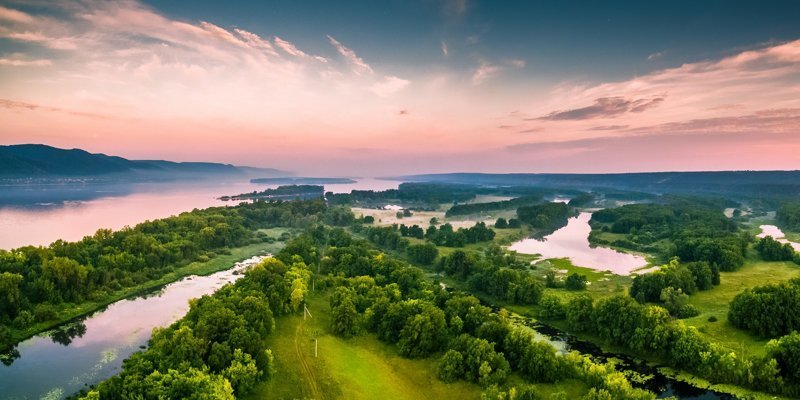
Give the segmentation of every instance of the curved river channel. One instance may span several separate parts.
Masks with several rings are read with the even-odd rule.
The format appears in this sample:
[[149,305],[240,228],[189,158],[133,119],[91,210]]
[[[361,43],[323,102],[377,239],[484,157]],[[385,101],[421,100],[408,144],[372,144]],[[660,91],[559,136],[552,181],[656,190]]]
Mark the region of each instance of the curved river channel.
[[641,382],[632,381],[633,386],[649,390],[657,394],[657,398],[700,399],[704,400],[719,399],[728,400],[737,398],[732,395],[698,387],[686,382],[681,381],[664,374],[655,366],[650,365],[645,361],[623,354],[606,352],[594,343],[582,340],[575,336],[554,327],[544,324],[533,319],[516,314],[512,314],[510,318],[517,323],[531,328],[537,332],[537,337],[548,341],[562,353],[572,350],[588,355],[594,360],[600,362],[614,361],[618,371],[631,371],[649,378]]
[[214,292],[223,286],[241,277],[240,271],[261,261],[266,256],[258,256],[237,263],[230,269],[205,276],[191,276],[165,286],[160,290],[148,295],[119,301],[87,317],[62,326],[55,330],[38,335],[22,342],[16,347],[20,356],[8,365],[0,365],[0,398],[17,400],[26,399],[59,399],[74,393],[87,386],[108,378],[119,372],[123,360],[146,344],[153,328],[168,325],[183,316],[188,310],[190,299]]

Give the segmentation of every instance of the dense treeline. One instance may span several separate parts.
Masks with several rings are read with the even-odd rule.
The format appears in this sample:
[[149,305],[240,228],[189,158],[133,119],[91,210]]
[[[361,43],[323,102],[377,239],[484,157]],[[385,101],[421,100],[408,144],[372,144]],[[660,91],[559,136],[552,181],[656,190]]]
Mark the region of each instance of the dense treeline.
[[763,337],[774,337],[787,334],[800,328],[800,279],[794,279],[789,281],[747,289],[733,298],[730,304],[728,318],[731,324],[739,328],[747,330]]
[[744,262],[744,256],[750,237],[744,233],[738,233],[738,228],[735,222],[727,218],[718,210],[701,203],[685,201],[676,201],[670,205],[654,204],[633,204],[620,207],[601,210],[594,213],[591,221],[593,230],[609,231],[626,235],[625,239],[616,240],[610,243],[598,239],[594,233],[589,237],[592,242],[598,244],[608,244],[634,250],[655,253],[668,258],[675,256],[686,262],[704,261],[717,266],[722,271],[731,271],[739,268]]
[[595,196],[591,193],[580,193],[580,194],[570,199],[568,203],[569,207],[585,207],[592,204],[595,200]]
[[467,282],[471,290],[482,292],[515,304],[538,304],[544,290],[544,284],[530,274],[519,269],[520,265],[515,258],[503,256],[498,248],[492,247],[483,258],[477,253],[458,250],[441,259],[437,268],[447,275],[459,280]]
[[183,213],[177,216],[146,222],[114,232],[104,229],[77,242],[57,241],[46,247],[27,246],[9,251],[0,251],[0,344],[10,344],[11,338],[7,325],[23,329],[35,323],[55,319],[65,304],[77,304],[87,301],[102,302],[116,291],[159,278],[179,267],[194,261],[206,261],[229,248],[263,240],[254,233],[256,229],[280,226],[289,227],[305,227],[326,219],[327,212],[324,202],[319,200],[303,202],[284,202],[243,204],[233,207],[217,207]]
[[482,221],[469,228],[459,228],[455,230],[451,224],[444,224],[439,227],[432,225],[420,235],[421,228],[417,225],[409,227],[404,225],[398,226],[385,226],[381,227],[371,226],[355,226],[356,231],[365,235],[368,240],[379,246],[392,250],[405,251],[410,242],[406,237],[423,238],[437,246],[456,247],[462,247],[468,244],[490,241],[495,237],[495,232]]
[[310,199],[323,197],[324,193],[324,187],[319,185],[283,185],[273,189],[267,189],[263,191],[254,191],[250,193],[245,193],[233,196],[224,196],[219,199],[223,200],[234,200],[257,199],[286,199],[290,200],[295,199]]
[[592,334],[609,343],[621,346],[633,351],[655,355],[671,365],[694,373],[715,383],[728,383],[787,396],[797,396],[800,392],[800,364],[790,357],[800,353],[800,341],[786,338],[781,345],[775,343],[765,357],[743,357],[704,338],[695,328],[673,319],[665,308],[655,305],[643,305],[626,295],[618,295],[594,301],[587,294],[570,299],[563,307],[563,316],[572,330]]
[[791,244],[787,243],[782,243],[774,239],[770,236],[766,236],[766,237],[759,239],[754,246],[761,258],[767,261],[794,261],[800,264],[800,255],[797,254]]
[[447,210],[445,216],[449,217],[467,215],[488,212],[503,210],[515,209],[519,207],[538,203],[542,201],[542,197],[537,195],[531,196],[524,196],[508,200],[500,201],[479,203],[459,204],[453,206]]
[[800,202],[788,202],[781,205],[778,209],[776,214],[776,218],[779,224],[786,229],[792,231],[800,231]]
[[[396,345],[401,355],[412,358],[442,354],[437,374],[444,381],[467,380],[489,388],[489,392],[504,384],[511,371],[518,371],[527,382],[554,382],[566,379],[580,379],[619,398],[652,399],[654,394],[633,388],[628,380],[610,365],[598,364],[575,352],[561,356],[551,345],[537,339],[528,328],[513,326],[506,317],[481,304],[477,298],[461,293],[451,293],[427,281],[422,270],[391,258],[370,248],[358,240],[338,234],[326,251],[320,269],[337,286],[330,298],[333,332],[344,337],[372,331],[382,341]],[[443,268],[466,268],[465,263],[480,265],[480,261],[462,261],[473,256],[457,250]],[[486,261],[509,257],[498,247],[492,247],[484,257]],[[498,279],[514,285],[519,276]]]
[[707,290],[720,283],[720,273],[715,264],[710,265],[706,262],[679,263],[677,259],[673,259],[669,264],[663,266],[657,270],[646,274],[639,275],[634,278],[629,292],[630,296],[636,299],[639,303],[652,302],[661,302],[669,310],[672,315],[680,317],[688,317],[697,315],[697,311],[694,307],[684,304],[687,296],[692,294],[699,290]]
[[549,202],[544,204],[521,207],[517,209],[517,214],[518,218],[521,222],[529,225],[534,228],[541,229],[556,229],[567,224],[567,220],[574,215],[574,210],[571,209],[568,204],[559,202]]
[[521,224],[519,220],[515,218],[511,218],[507,220],[501,217],[495,221],[494,227],[498,229],[516,229],[521,227]]
[[467,244],[489,241],[493,240],[496,233],[483,222],[479,222],[469,228],[459,228],[456,230],[448,223],[442,225],[438,228],[434,225],[429,226],[425,233],[425,238],[438,246],[455,247],[462,247]]
[[213,295],[207,295],[191,301],[188,314],[168,328],[155,328],[146,350],[135,353],[123,363],[122,372],[102,383],[85,395],[84,399],[233,399],[252,390],[256,383],[273,375],[275,371],[273,356],[263,339],[274,330],[274,317],[295,311],[304,301],[311,272],[300,257],[289,257],[294,261],[288,265],[277,259],[268,259],[248,270],[243,278],[233,284],[226,285]]
[[336,205],[367,206],[382,206],[394,202],[417,208],[437,208],[439,204],[445,203],[464,202],[474,198],[478,190],[478,186],[437,183],[407,183],[399,184],[398,189],[391,189],[383,191],[365,190],[353,190],[349,193],[338,193],[328,192],[324,195],[329,204]]

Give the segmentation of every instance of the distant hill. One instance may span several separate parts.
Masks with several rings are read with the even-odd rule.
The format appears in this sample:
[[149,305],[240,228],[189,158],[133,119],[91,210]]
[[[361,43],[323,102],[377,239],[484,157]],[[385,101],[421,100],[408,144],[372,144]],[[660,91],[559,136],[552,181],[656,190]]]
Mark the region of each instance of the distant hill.
[[40,144],[14,145],[0,146],[0,178],[10,179],[43,178],[91,178],[104,177],[145,179],[150,178],[168,178],[225,176],[286,176],[287,172],[266,168],[239,167],[228,164],[199,162],[176,162],[160,160],[129,160],[121,157],[92,153],[79,149],[62,149]]
[[779,197],[783,198],[800,196],[800,171],[702,171],[700,172],[666,172],[595,174],[521,173],[499,174],[473,173],[456,173],[413,175],[393,178],[407,182],[426,182],[463,183],[491,186],[538,186],[558,188],[595,189],[616,189],[661,194],[670,193],[720,194],[744,197]]

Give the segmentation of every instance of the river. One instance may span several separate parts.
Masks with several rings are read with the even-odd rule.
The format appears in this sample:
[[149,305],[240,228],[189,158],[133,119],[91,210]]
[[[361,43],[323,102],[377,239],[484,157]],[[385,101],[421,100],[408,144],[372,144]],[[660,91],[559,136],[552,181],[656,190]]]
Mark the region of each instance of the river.
[[756,237],[763,238],[769,236],[781,243],[789,244],[793,247],[795,251],[800,252],[800,243],[792,242],[786,239],[784,233],[781,229],[774,225],[760,225],[759,228],[763,231]]
[[544,258],[557,258],[566,257],[570,259],[574,265],[594,269],[600,271],[608,271],[620,275],[629,275],[634,271],[640,269],[649,263],[641,256],[621,252],[605,247],[594,247],[590,245],[588,238],[591,228],[589,224],[591,213],[582,211],[578,216],[569,219],[567,225],[541,239],[531,238],[521,240],[512,244],[508,249],[525,254],[539,254]]
[[511,318],[515,322],[529,327],[535,330],[538,338],[546,340],[562,353],[574,350],[589,356],[596,362],[608,362],[613,360],[618,370],[625,371],[631,371],[648,378],[639,381],[632,380],[633,386],[648,390],[656,393],[658,398],[668,398],[675,397],[686,400],[707,400],[718,399],[723,400],[736,399],[732,395],[698,387],[686,382],[681,381],[664,374],[656,366],[650,365],[645,361],[623,354],[605,352],[596,344],[582,340],[575,336],[556,328],[517,314],[512,314]]
[[[217,199],[225,195],[233,195],[277,187],[278,185],[253,184],[246,180],[230,181],[208,181],[124,184],[5,186],[0,187],[0,249],[11,249],[26,245],[48,245],[56,240],[77,241],[101,228],[117,229],[149,220],[166,217],[197,208],[237,204]],[[324,185],[325,190],[340,193],[358,189],[384,190],[398,187],[399,182],[367,178],[356,178],[356,183]]]
[[12,400],[31,399],[59,399],[74,393],[90,384],[96,383],[119,373],[123,360],[145,345],[153,328],[168,325],[180,318],[188,311],[188,300],[214,292],[225,284],[232,282],[242,276],[239,271],[262,260],[265,256],[258,256],[235,264],[232,268],[206,276],[191,276],[167,285],[157,292],[144,296],[119,301],[89,316],[64,325],[58,329],[38,335],[22,342],[18,346],[19,357],[9,365],[0,365],[0,398]]

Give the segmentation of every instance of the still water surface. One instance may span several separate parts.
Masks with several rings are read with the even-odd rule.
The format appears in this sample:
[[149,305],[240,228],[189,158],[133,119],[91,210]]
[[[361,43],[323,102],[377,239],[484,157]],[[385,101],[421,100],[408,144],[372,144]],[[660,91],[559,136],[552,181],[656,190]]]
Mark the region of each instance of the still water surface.
[[647,265],[647,261],[641,256],[621,252],[605,247],[592,247],[589,242],[588,237],[591,230],[589,223],[592,214],[588,212],[582,212],[576,217],[570,218],[567,225],[540,239],[530,238],[519,241],[511,245],[509,249],[525,254],[539,254],[544,258],[556,258],[567,257],[575,265],[602,271],[609,271],[621,275],[626,275]]
[[[18,187],[4,186],[0,188],[0,249],[9,249],[27,245],[47,245],[56,240],[77,241],[87,235],[93,235],[99,228],[119,229],[127,225],[134,225],[143,221],[167,217],[197,208],[237,204],[220,200],[220,196],[245,193],[279,186],[254,184],[246,180],[219,182],[186,182],[98,185],[60,185]],[[340,193],[358,189],[386,190],[397,187],[399,182],[366,178],[357,178],[355,183],[325,185],[325,190]]]
[[769,236],[781,243],[787,243],[791,245],[796,251],[800,252],[800,243],[792,242],[786,239],[784,234],[781,229],[774,225],[760,225],[759,227],[762,231],[757,237],[761,238]]

